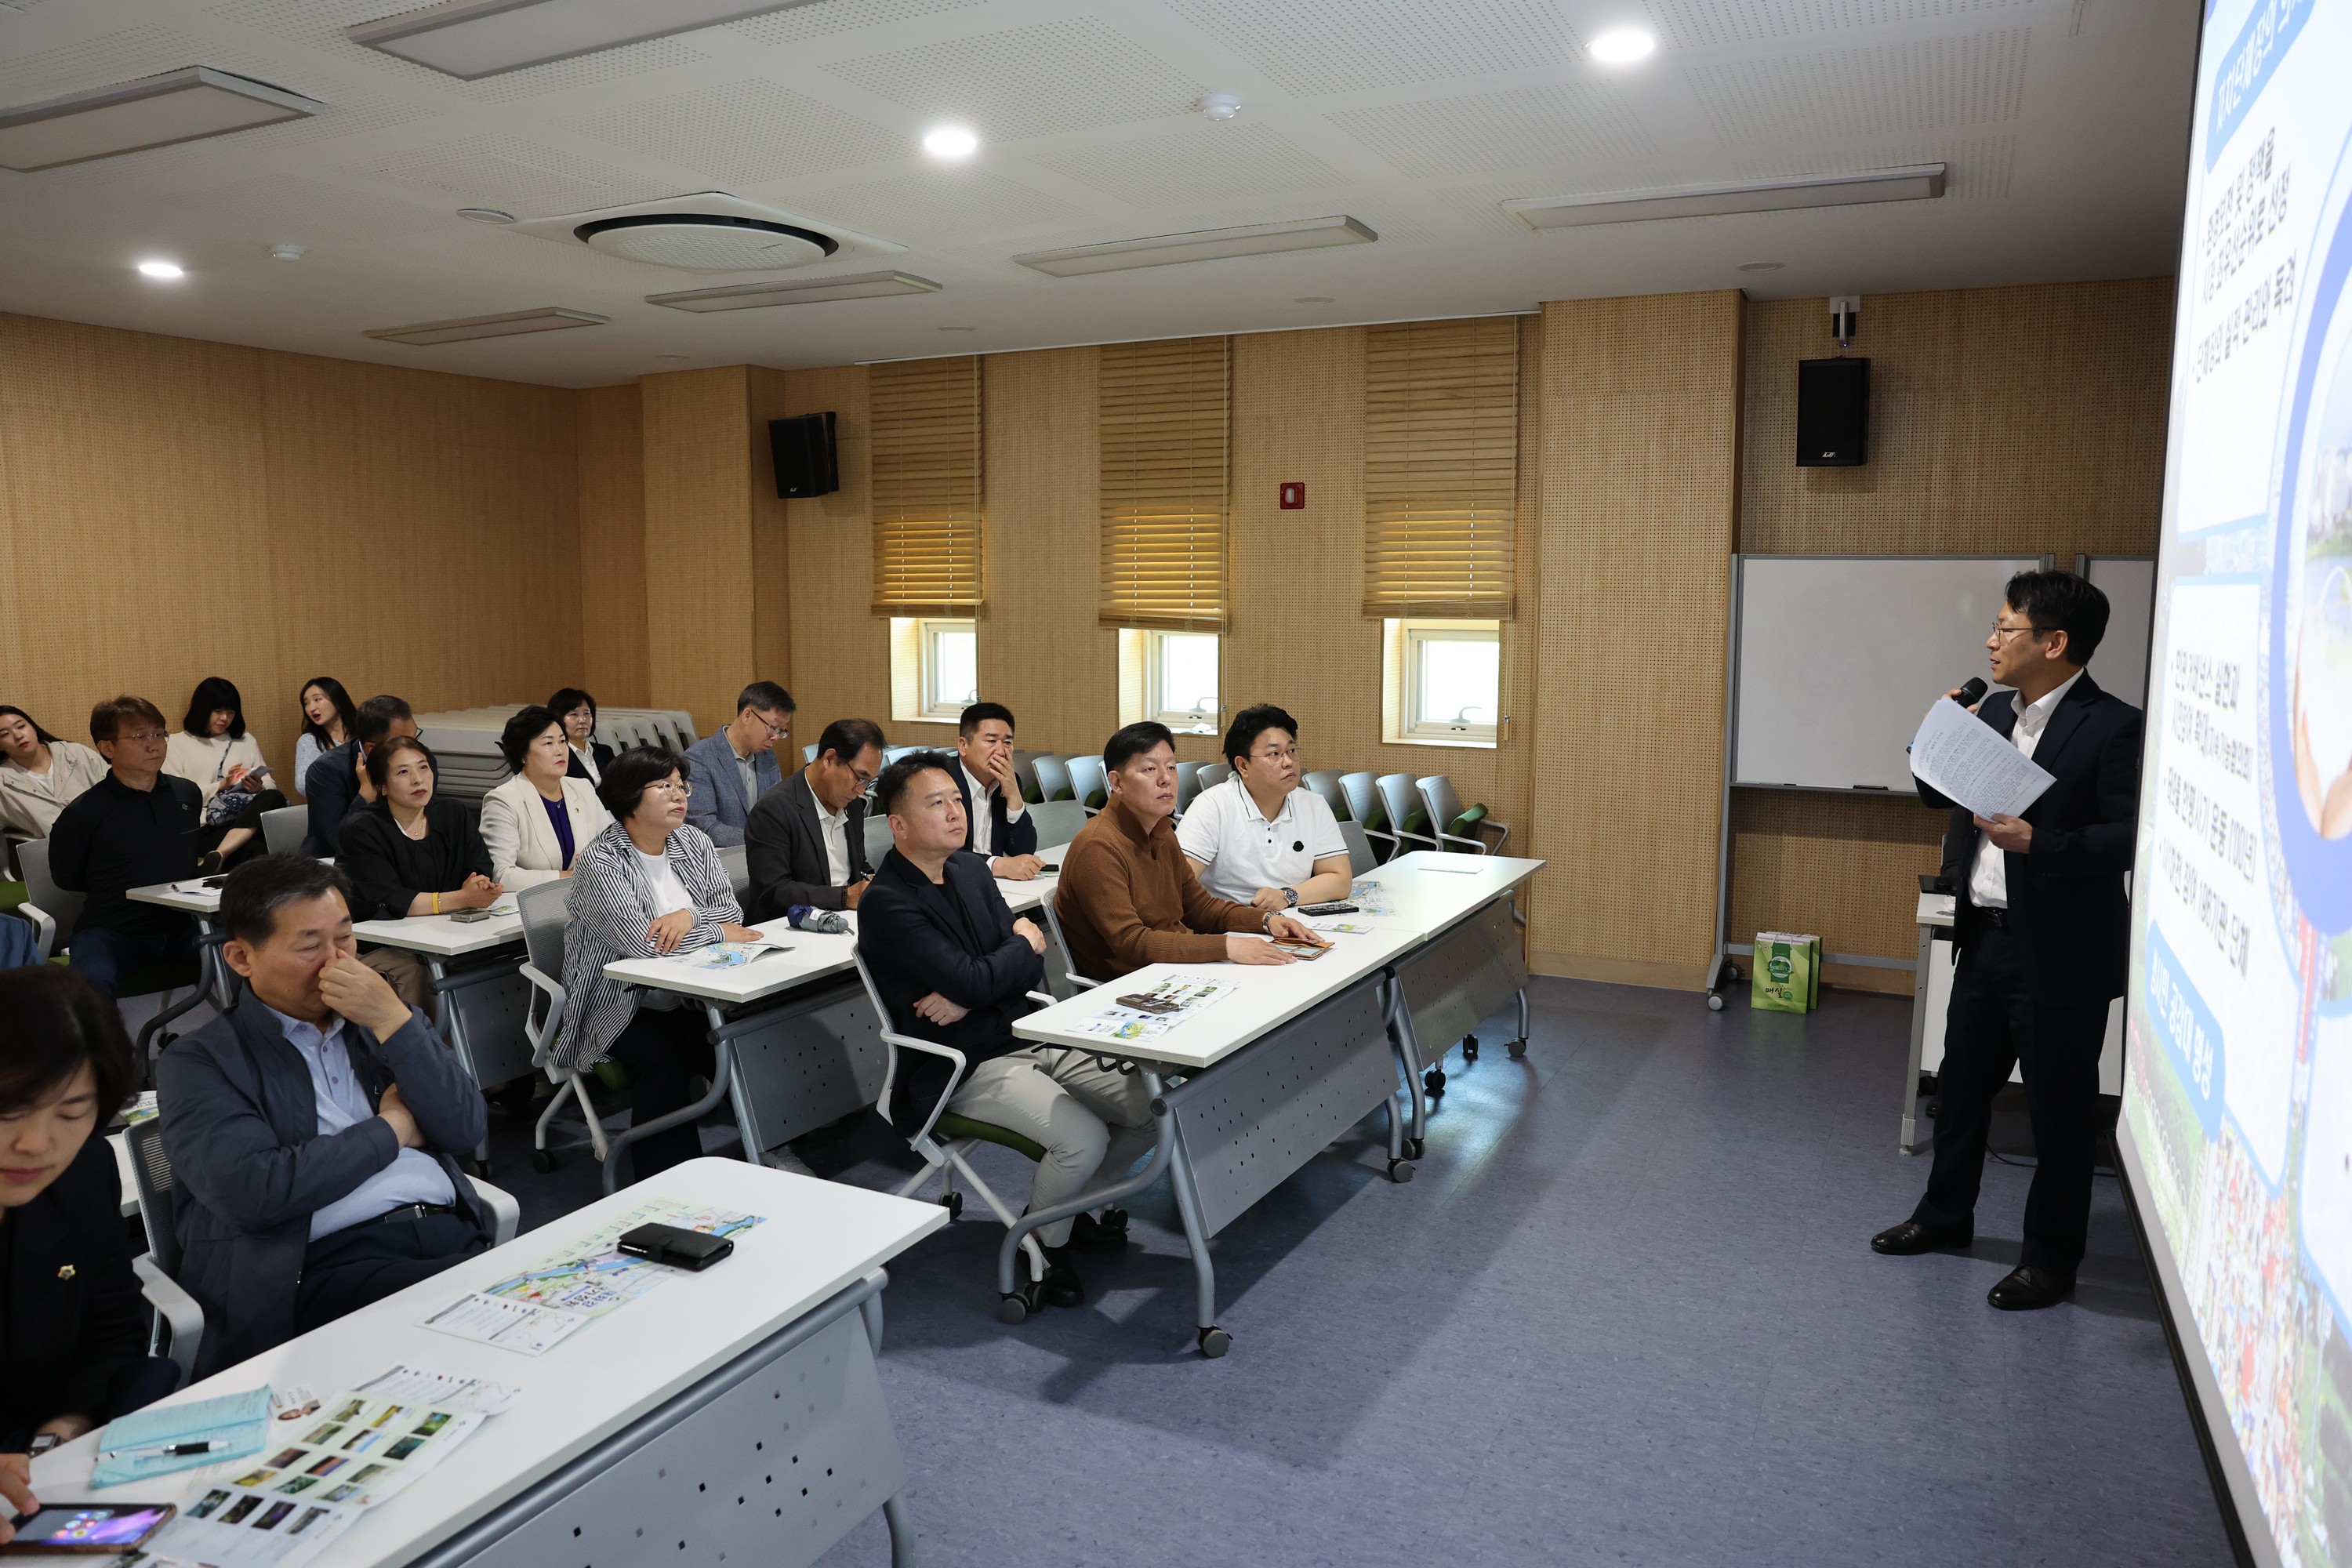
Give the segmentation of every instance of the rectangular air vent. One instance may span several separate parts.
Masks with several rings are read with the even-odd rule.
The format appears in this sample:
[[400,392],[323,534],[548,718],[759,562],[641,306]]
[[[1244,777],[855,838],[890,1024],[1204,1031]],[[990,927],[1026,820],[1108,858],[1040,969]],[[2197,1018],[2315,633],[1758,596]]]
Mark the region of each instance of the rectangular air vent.
[[941,291],[943,284],[914,275],[894,270],[840,276],[803,281],[751,283],[647,296],[645,302],[683,310],[703,312]]
[[1195,261],[1372,242],[1379,237],[1370,227],[1349,216],[1339,216],[1108,242],[1013,256],[1014,262],[1054,276],[1067,277]]
[[546,307],[522,311],[367,331],[362,334],[372,339],[422,346],[609,323],[609,317],[562,307]]
[[327,108],[323,102],[273,86],[206,67],[193,67],[143,79],[85,91],[0,113],[0,166],[22,172],[34,172],[312,116]]

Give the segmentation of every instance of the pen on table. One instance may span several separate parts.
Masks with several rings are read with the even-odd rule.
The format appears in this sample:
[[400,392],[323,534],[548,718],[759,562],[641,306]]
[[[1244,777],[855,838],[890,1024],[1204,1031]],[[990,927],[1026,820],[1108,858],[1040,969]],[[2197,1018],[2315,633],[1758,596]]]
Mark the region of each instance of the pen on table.
[[101,1455],[102,1458],[152,1457],[182,1457],[210,1453],[217,1445],[215,1440],[203,1440],[108,1450]]

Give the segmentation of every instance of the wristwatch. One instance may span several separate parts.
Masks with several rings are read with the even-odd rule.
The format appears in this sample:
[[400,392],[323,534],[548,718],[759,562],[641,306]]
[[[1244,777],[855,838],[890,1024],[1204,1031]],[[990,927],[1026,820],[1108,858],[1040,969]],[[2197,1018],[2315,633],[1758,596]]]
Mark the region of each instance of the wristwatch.
[[30,1441],[27,1450],[28,1457],[38,1457],[59,1446],[63,1440],[58,1434],[52,1432],[42,1432],[34,1436]]
[[1299,896],[1296,887],[1286,887],[1282,889],[1286,900],[1286,908],[1296,908],[1299,901]]

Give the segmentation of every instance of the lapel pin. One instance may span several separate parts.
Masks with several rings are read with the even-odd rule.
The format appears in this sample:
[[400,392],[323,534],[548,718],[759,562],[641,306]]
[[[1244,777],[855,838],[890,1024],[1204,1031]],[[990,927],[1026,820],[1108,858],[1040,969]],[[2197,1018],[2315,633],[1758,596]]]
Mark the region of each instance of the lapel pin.
[[57,1272],[57,1278],[60,1280],[72,1280],[76,1276],[76,1267],[70,1263],[59,1267]]

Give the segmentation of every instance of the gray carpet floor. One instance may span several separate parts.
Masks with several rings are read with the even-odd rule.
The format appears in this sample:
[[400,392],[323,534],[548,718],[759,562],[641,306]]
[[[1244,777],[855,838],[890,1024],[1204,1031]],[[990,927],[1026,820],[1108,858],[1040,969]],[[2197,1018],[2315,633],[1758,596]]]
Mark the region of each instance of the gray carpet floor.
[[[1834,991],[1812,1016],[1707,1011],[1694,994],[1548,980],[1534,985],[1535,1035],[1524,1062],[1505,1057],[1499,1019],[1477,1064],[1455,1058],[1416,1181],[1388,1183],[1376,1117],[1232,1225],[1213,1245],[1231,1355],[1208,1363],[1192,1351],[1192,1277],[1164,1186],[1131,1205],[1137,1242],[1125,1258],[1080,1259],[1092,1300],[1008,1329],[992,1318],[995,1226],[979,1206],[891,1267],[884,1367],[927,1568],[1016,1564],[2226,1564],[2231,1559],[2116,1183],[2097,1181],[2088,1258],[2074,1301],[2041,1314],[1996,1313],[1983,1294],[2013,1263],[2028,1170],[1990,1163],[1971,1254],[1890,1260],[1869,1253],[1867,1236],[1909,1213],[1927,1170],[1895,1149],[1908,1002]],[[496,1135],[497,1173],[541,1224],[594,1195],[588,1161],[531,1175],[526,1127]],[[902,1167],[873,1124],[802,1141],[820,1173],[880,1187]],[[888,1561],[878,1516],[826,1556],[826,1566]],[[989,1149],[982,1173],[1017,1203],[1027,1186],[1024,1163]]]

